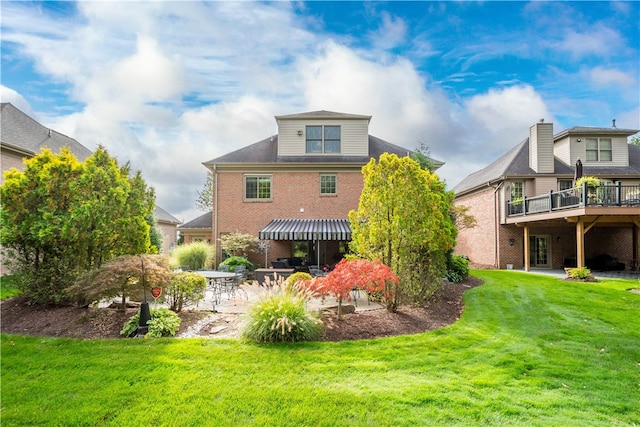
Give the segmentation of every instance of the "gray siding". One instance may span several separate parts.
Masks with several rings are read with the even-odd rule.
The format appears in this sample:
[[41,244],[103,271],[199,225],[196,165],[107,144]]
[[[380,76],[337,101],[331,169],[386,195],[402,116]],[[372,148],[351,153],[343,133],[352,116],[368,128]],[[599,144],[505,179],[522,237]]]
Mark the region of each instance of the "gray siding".
[[554,173],[554,159],[553,136],[553,123],[537,123],[530,128],[530,141],[529,145],[530,153],[530,167],[537,173]]
[[[341,126],[341,151],[340,155],[347,156],[368,156],[368,120],[364,119],[332,120],[328,119],[314,120],[310,119],[304,120],[292,120],[282,119],[278,121],[278,156],[295,156],[310,155],[305,152],[306,138],[305,134],[306,126],[321,125],[336,125]],[[321,156],[324,154],[316,154],[315,155]]]

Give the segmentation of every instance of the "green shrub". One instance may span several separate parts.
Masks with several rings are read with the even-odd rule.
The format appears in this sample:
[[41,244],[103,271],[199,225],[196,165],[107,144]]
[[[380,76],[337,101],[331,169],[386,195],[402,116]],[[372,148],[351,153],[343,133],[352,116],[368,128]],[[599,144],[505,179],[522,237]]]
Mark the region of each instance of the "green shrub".
[[454,255],[452,254],[447,257],[447,269],[445,274],[445,278],[450,282],[457,283],[461,281],[467,277],[469,273],[469,262],[467,257],[459,255]]
[[[148,332],[144,337],[150,337],[157,338],[161,337],[174,336],[178,330],[181,322],[181,320],[176,313],[165,308],[159,308],[161,309],[150,310],[151,318],[147,324],[148,328]],[[130,337],[134,336],[138,328],[140,315],[139,312],[126,322],[120,333],[121,336]]]
[[569,268],[566,270],[568,278],[582,280],[596,280],[591,273],[590,269],[586,267],[577,267],[575,268]]
[[306,299],[304,294],[286,292],[278,286],[274,286],[274,291],[260,300],[250,307],[247,324],[243,330],[243,337],[260,342],[293,342],[317,340],[321,336],[323,329],[323,324],[318,315],[306,309]]
[[250,261],[243,257],[237,256],[231,256],[223,261],[220,265],[228,265],[231,272],[235,271],[235,267],[239,265],[244,265],[249,272],[255,270],[255,266]]
[[195,242],[178,246],[174,248],[172,255],[176,260],[178,265],[187,267],[191,270],[200,270],[212,267],[215,256],[215,250],[213,246],[205,242]]
[[596,188],[600,186],[600,181],[597,177],[591,176],[583,176],[576,181],[576,187],[581,187],[585,182],[587,185],[587,187],[592,188]]
[[166,295],[166,299],[170,306],[170,310],[180,312],[185,305],[196,303],[204,298],[204,293],[206,289],[206,281],[205,277],[197,273],[187,272],[178,272],[173,274]]
[[297,290],[295,287],[296,282],[300,280],[311,280],[312,276],[308,273],[304,272],[297,272],[288,277],[285,283],[285,289],[288,293],[289,292]]

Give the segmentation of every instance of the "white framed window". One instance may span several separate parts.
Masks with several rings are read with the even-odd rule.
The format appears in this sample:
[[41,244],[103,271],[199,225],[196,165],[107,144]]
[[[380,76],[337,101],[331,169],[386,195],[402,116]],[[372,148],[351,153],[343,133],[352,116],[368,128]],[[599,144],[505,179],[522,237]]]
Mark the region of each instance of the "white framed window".
[[513,181],[512,183],[511,181],[510,191],[511,201],[514,202],[521,201],[523,200],[524,190],[524,182],[522,181]]
[[272,179],[271,175],[245,175],[244,180],[244,196],[245,200],[272,200]]
[[594,162],[608,162],[612,161],[612,138],[585,138],[586,160]]
[[337,194],[337,176],[334,174],[321,174],[320,177],[320,195],[333,195]]
[[317,125],[312,126],[306,126],[306,153],[340,153],[341,147],[341,126]]

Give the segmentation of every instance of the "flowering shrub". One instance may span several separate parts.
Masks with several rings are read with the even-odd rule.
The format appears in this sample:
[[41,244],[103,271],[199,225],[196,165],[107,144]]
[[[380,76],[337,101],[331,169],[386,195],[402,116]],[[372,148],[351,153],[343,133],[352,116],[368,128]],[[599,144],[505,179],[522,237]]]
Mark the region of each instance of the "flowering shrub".
[[323,329],[323,324],[318,315],[308,310],[306,304],[310,294],[303,292],[286,292],[284,284],[284,280],[280,279],[278,284],[273,285],[271,292],[256,303],[249,310],[247,323],[243,331],[243,337],[260,342],[292,342],[316,340],[321,336]]
[[316,296],[333,295],[338,301],[338,318],[342,319],[342,304],[343,300],[351,301],[351,290],[355,288],[363,289],[370,294],[381,293],[386,301],[393,300],[393,291],[386,285],[390,282],[397,284],[400,280],[393,273],[390,268],[379,261],[371,261],[363,259],[342,259],[327,276],[314,278],[303,282],[298,282],[298,286],[309,291]]

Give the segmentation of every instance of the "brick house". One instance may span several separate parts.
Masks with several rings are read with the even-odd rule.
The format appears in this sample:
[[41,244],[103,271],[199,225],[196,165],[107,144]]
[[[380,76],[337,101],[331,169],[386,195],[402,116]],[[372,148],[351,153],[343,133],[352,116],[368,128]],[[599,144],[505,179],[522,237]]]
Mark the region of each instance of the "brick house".
[[212,243],[212,211],[210,211],[192,220],[186,222],[178,226],[178,230],[181,234],[183,238],[183,243],[187,244],[192,242],[203,241],[208,243]]
[[[204,163],[213,175],[213,190],[212,233],[216,241],[218,262],[222,259],[218,240],[223,234],[237,231],[258,236],[266,253],[254,254],[249,258],[256,264],[262,266],[278,258],[300,257],[310,264],[332,264],[346,252],[351,233],[347,212],[357,208],[363,185],[361,169],[372,157],[377,159],[384,151],[405,157],[411,151],[368,134],[371,116],[339,113],[327,111],[316,111],[299,114],[276,116],[278,134]],[[434,161],[437,168],[443,163]]]
[[[0,103],[0,145],[1,167],[0,183],[4,182],[4,171],[14,168],[20,170],[24,169],[23,159],[33,157],[44,148],[48,148],[54,153],[59,153],[62,148],[68,148],[79,161],[83,162],[92,155],[92,151],[74,139],[44,126],[14,106],[10,103]],[[176,226],[181,222],[157,205],[154,212],[157,226],[163,236],[162,252],[167,253],[176,242],[177,238]]]
[[[469,175],[453,189],[456,195],[455,203],[468,206],[478,222],[478,227],[459,231],[456,253],[468,255],[472,262],[503,268],[523,269],[586,266],[596,270],[604,269],[637,268],[640,221],[640,147],[628,144],[626,139],[639,130],[613,128],[575,127],[553,134],[553,124],[542,121],[530,127],[530,136],[485,168]],[[580,169],[583,176],[596,176],[601,184],[596,189],[585,186],[575,187]]]

